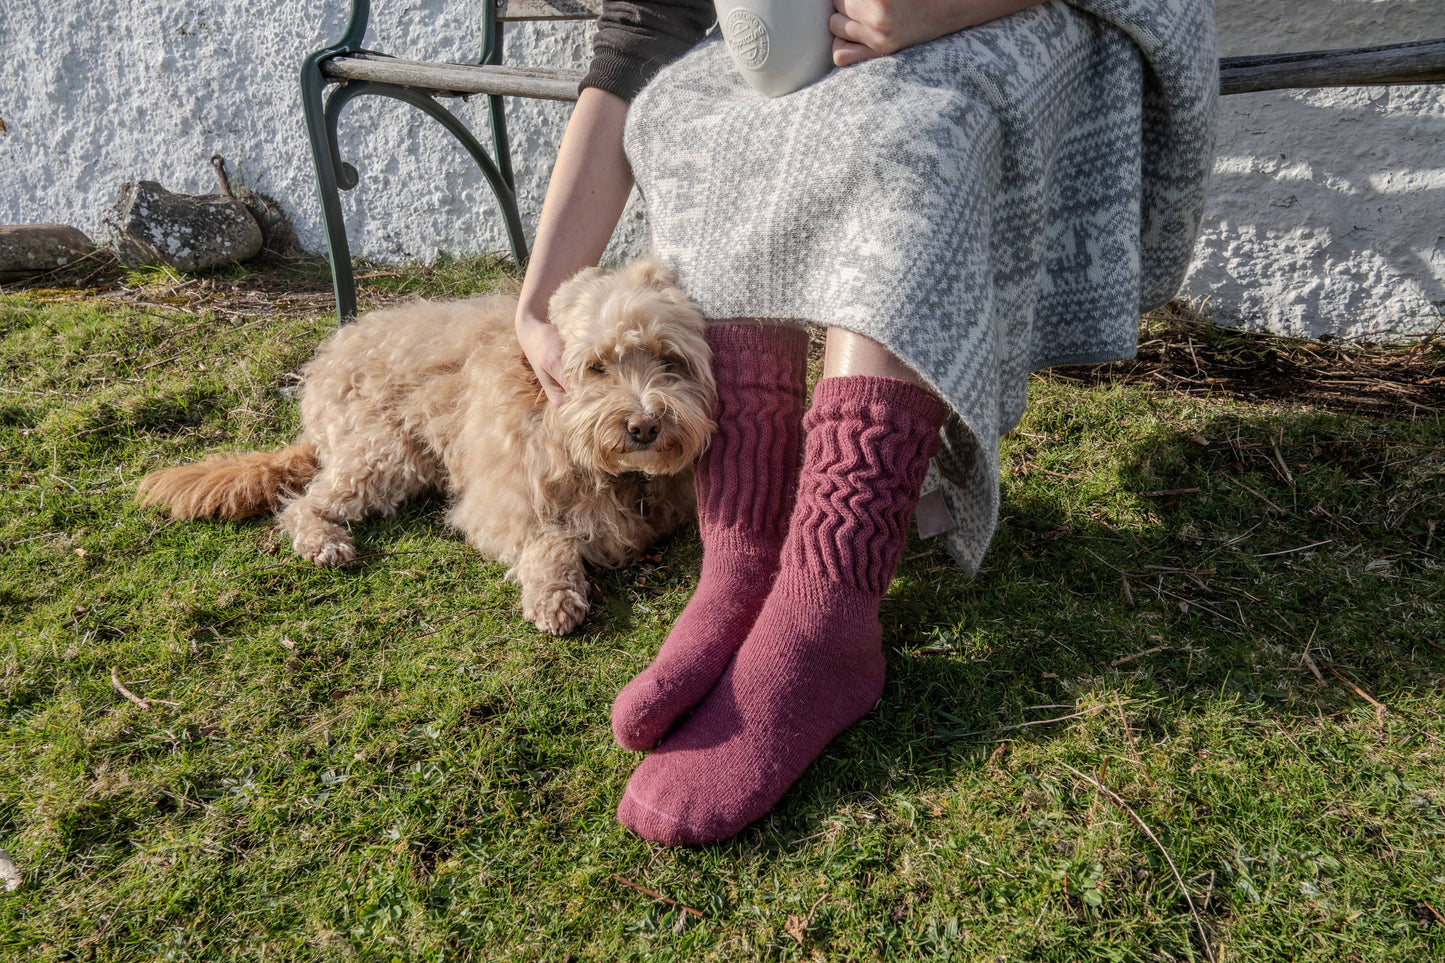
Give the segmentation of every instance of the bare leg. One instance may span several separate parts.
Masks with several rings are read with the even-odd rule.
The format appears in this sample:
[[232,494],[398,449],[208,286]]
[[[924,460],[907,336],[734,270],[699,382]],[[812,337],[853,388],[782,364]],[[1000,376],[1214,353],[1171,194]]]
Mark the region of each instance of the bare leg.
[[[823,378],[858,375],[895,378],[922,387],[928,387],[918,375],[886,347],[873,339],[842,328],[828,327],[826,335]],[[750,318],[746,319],[708,319],[708,327],[720,326],[795,327],[797,322],[767,318]]]
[[857,375],[892,378],[926,388],[928,387],[917,374],[881,343],[856,333],[835,327],[829,327],[826,340],[823,378]]

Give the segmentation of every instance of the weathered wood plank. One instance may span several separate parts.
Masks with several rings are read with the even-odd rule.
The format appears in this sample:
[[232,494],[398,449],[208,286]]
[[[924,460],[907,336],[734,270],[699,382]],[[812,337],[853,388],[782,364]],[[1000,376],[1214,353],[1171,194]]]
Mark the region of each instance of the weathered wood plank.
[[594,18],[601,12],[602,0],[496,0],[498,7],[498,19],[506,21],[539,20],[573,20]]
[[1228,58],[1221,60],[1221,92],[1226,95],[1277,89],[1436,83],[1445,82],[1445,38],[1402,44],[1361,48]]
[[[1226,95],[1280,89],[1399,84],[1445,83],[1445,38],[1390,46],[1227,58],[1221,61],[1220,92]],[[376,54],[358,53],[335,57],[323,63],[323,74],[338,79],[367,80],[453,93],[478,93],[573,102],[584,70],[430,63],[406,60]],[[600,0],[506,0],[514,7],[525,5],[600,4]]]
[[577,85],[585,74],[583,70],[428,63],[406,60],[368,53],[358,53],[331,58],[321,66],[325,76],[338,79],[371,81],[457,94],[487,94],[571,102],[578,99]]

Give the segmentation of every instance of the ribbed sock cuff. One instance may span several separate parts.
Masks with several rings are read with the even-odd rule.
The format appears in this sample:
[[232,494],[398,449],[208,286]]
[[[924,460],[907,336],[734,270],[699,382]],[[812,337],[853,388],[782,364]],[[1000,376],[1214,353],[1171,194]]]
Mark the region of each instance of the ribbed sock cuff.
[[728,550],[777,551],[783,540],[794,499],[802,445],[802,418],[806,387],[807,332],[801,328],[740,323],[709,325],[706,336],[713,351],[713,371],[718,391],[717,430],[696,471],[699,523],[706,544]]
[[713,352],[713,374],[720,383],[749,385],[764,384],[804,392],[809,339],[806,329],[800,326],[739,322],[709,323],[705,330],[705,337]]
[[782,568],[806,570],[842,587],[880,596],[886,591],[906,541],[908,529],[928,463],[940,444],[939,433],[947,408],[933,393],[904,380],[863,376],[846,376],[822,380],[815,389],[813,403],[804,420],[807,435],[804,464]]
[[825,377],[815,387],[808,419],[827,412],[831,415],[857,413],[879,406],[903,419],[917,419],[926,424],[931,424],[935,432],[940,429],[947,412],[945,403],[930,391],[910,382],[892,378],[860,375]]

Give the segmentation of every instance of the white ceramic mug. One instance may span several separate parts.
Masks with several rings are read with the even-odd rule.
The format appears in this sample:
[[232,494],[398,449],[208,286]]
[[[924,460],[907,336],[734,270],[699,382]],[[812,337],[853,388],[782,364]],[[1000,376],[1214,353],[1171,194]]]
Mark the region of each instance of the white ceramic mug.
[[820,78],[832,68],[832,38],[827,22],[834,11],[833,0],[714,0],[719,24],[733,62],[749,84],[766,97],[776,97],[792,92]]

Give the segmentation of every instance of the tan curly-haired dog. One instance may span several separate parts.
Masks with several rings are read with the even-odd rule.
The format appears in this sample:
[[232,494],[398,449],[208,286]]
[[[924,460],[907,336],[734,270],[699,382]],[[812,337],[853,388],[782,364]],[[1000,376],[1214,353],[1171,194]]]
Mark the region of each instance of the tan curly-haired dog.
[[451,495],[449,521],[485,556],[507,564],[522,588],[523,615],[544,631],[563,634],[579,624],[588,608],[584,563],[611,568],[635,559],[645,547],[689,518],[695,510],[691,468],[711,434],[715,391],[703,322],[664,266],[647,258],[616,271],[584,270],[556,291],[549,315],[564,340],[568,396],[561,406],[550,405],[514,337],[515,298],[489,297],[453,302],[421,302],[372,313],[334,333],[304,370],[300,436],[292,445],[273,452],[221,456],[148,475],[138,486],[143,505],[166,505],[175,517],[240,519],[273,510],[300,555],[320,565],[344,565],[356,557],[346,524],[368,515],[392,513],[404,499],[438,487]]

